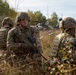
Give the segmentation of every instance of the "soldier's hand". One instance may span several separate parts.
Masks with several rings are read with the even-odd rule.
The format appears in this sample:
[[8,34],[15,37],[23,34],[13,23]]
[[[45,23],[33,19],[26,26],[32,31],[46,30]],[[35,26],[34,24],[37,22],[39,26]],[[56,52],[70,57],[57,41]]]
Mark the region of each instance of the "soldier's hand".
[[34,45],[30,42],[29,41],[27,38],[25,41],[25,45],[26,44],[31,47]]
[[25,41],[25,43],[22,43],[22,47],[25,48],[31,48],[32,46],[32,45],[28,40],[27,38]]
[[21,48],[26,49],[27,47],[27,49],[31,48],[31,45],[29,44],[21,43]]

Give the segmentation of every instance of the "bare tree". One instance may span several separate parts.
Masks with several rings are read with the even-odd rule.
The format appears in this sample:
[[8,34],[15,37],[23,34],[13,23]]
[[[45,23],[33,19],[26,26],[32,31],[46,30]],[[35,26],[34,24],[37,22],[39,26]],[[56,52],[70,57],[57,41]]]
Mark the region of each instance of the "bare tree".
[[15,0],[15,7],[17,11],[19,9],[19,5],[25,0]]

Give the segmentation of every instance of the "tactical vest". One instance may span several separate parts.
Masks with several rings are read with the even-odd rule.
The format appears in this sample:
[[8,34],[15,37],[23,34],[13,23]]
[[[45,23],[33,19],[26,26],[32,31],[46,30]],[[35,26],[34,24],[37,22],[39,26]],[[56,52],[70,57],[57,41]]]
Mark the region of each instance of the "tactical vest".
[[8,30],[5,28],[1,28],[0,31],[0,49],[5,50],[6,50],[6,42]]
[[21,31],[19,27],[17,27],[14,32],[13,39],[15,40],[12,40],[16,43],[23,43],[23,45],[26,41],[27,39],[27,41],[26,45],[27,43],[29,47],[25,47],[22,45],[23,46],[17,49],[16,47],[17,50],[14,50],[14,52],[16,55],[20,54],[24,54],[33,53],[33,51],[31,47],[30,48],[30,44],[28,44],[28,42],[32,44],[32,47],[34,47],[35,40],[34,42],[35,39],[34,36],[33,36],[35,32],[34,31],[31,27],[31,29],[28,29]]
[[[21,30],[18,28],[17,29],[16,28],[14,34],[15,34],[14,36],[16,37],[14,37],[14,42],[20,42],[20,41],[18,41],[19,40],[18,37],[21,39],[25,40],[24,39],[28,39],[31,43],[34,44],[34,40],[35,40],[34,35],[35,32],[34,32],[34,28],[27,29],[21,32]],[[16,40],[17,39],[17,40]],[[22,42],[22,41],[21,42]]]
[[[73,37],[71,35],[64,33],[63,33],[59,34],[59,35],[55,37],[53,44],[53,49],[52,47],[53,53],[54,54],[56,54],[52,56],[57,56],[59,59],[61,61],[70,57],[71,59],[73,56],[73,43],[72,45]],[[63,57],[66,56],[68,54],[69,52],[69,56],[65,58]]]

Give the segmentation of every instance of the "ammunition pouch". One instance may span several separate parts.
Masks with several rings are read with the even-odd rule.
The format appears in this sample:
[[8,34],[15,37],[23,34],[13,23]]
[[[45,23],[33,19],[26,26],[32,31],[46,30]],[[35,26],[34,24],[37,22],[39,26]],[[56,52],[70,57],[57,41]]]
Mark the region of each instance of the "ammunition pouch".
[[74,38],[73,41],[73,53],[72,53],[74,61],[76,62],[76,38]]

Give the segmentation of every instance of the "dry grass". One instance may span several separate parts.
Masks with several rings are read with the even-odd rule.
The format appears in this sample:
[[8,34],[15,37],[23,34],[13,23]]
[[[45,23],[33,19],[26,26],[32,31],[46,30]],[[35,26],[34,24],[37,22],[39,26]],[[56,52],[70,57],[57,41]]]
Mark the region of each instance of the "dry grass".
[[[14,66],[11,67],[8,63],[5,62],[5,59],[1,59],[3,60],[0,60],[0,75],[50,75],[44,71],[43,68],[39,69],[41,68],[37,65],[36,61],[30,60],[30,62],[28,62],[28,65],[26,60],[25,63],[23,67],[24,67],[23,72],[20,68],[22,67],[19,67],[15,66],[15,63]],[[50,52],[52,43],[54,38],[60,31],[56,30],[52,31],[53,30],[49,30],[45,31],[40,31],[41,44],[42,44],[43,54],[48,60],[49,58]],[[31,70],[29,69],[30,65],[31,64],[34,66],[31,66]],[[28,71],[28,74],[25,72]]]
[[53,44],[53,40],[56,35],[60,33],[60,30],[49,30],[45,31],[40,31],[41,41],[42,46],[43,54],[48,60],[49,58],[50,53],[52,42]]
[[[19,67],[14,64],[16,63],[13,63],[13,66],[10,66],[8,62],[6,62],[4,58],[0,58],[0,75],[60,75],[59,73],[59,71],[57,72],[53,69],[55,69],[55,66],[52,70],[52,71],[50,71],[50,73],[45,71],[45,69],[43,66],[41,69],[41,67],[37,65],[37,61],[31,59],[27,57],[27,59],[21,62],[24,62],[23,66],[19,66]],[[43,55],[49,60],[50,59],[49,55],[50,57],[50,52],[54,37],[61,32],[59,31],[61,30],[49,30],[45,31],[40,31],[41,44],[42,44]],[[59,64],[60,71],[61,69],[62,71],[62,66],[64,64],[62,64],[60,66]],[[55,71],[55,74],[51,74],[51,73],[52,72]],[[71,75],[76,75],[76,72],[73,74]],[[16,62],[20,64],[18,61]],[[60,74],[62,75],[66,75],[64,74]],[[65,67],[67,66],[63,66],[64,67]],[[70,75],[69,73],[68,75]],[[44,63],[44,60],[43,61]]]

